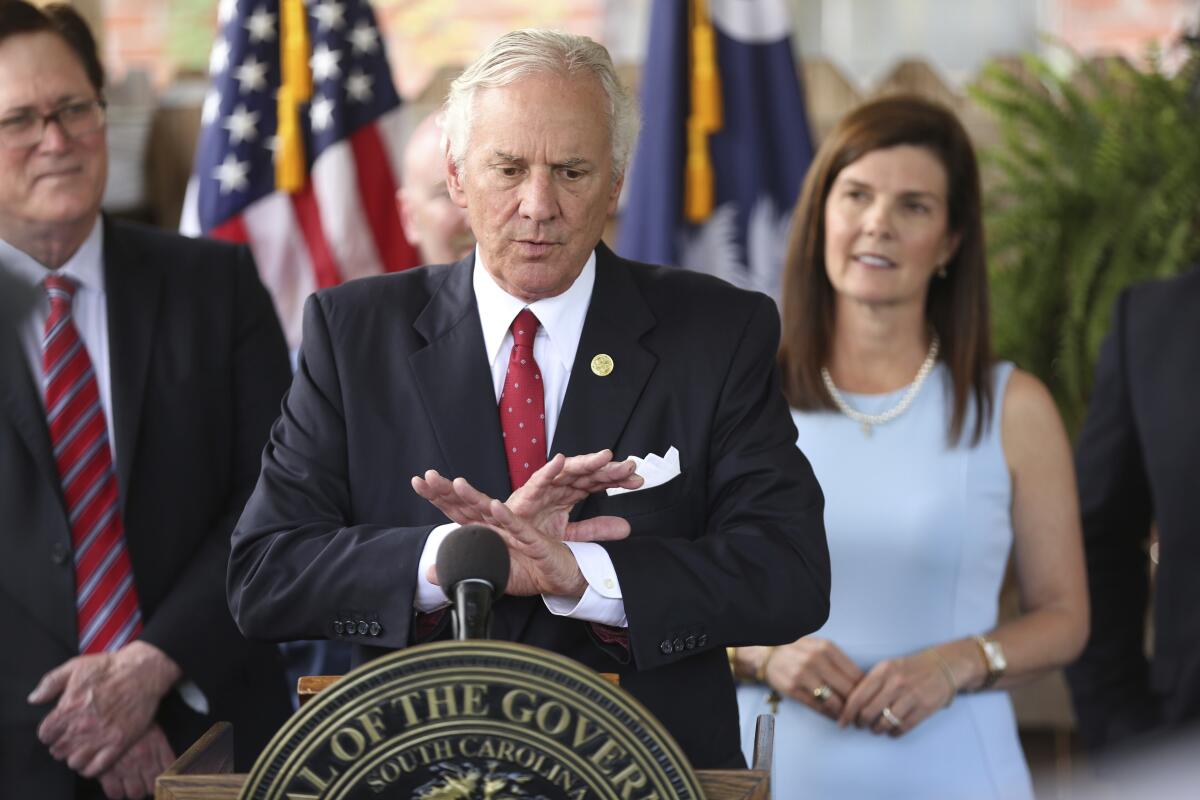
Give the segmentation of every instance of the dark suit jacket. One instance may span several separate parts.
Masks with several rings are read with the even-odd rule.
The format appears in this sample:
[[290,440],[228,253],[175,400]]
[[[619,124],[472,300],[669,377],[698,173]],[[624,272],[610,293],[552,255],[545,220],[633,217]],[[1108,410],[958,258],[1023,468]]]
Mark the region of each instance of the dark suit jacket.
[[[492,636],[560,651],[600,671],[620,673],[621,684],[658,715],[698,768],[740,763],[735,696],[723,648],[731,644],[789,642],[819,627],[827,617],[829,581],[822,494],[802,453],[774,372],[779,320],[771,300],[694,273],[626,262],[599,245],[595,287],[551,450],[571,455],[611,448],[619,458],[679,449],[682,475],[655,489],[615,496],[594,495],[575,508],[575,518],[609,514],[627,517],[634,531],[628,540],[604,544],[618,573],[628,618],[630,651],[601,645],[588,623],[550,615],[540,598],[503,597],[496,606]],[[497,407],[472,286],[472,255],[462,262],[362,280],[319,293],[306,306],[300,367],[264,457],[263,473],[234,535],[229,581],[230,604],[244,633],[266,638],[343,638],[367,647],[367,656],[413,643],[415,567],[429,531],[446,518],[410,489],[409,478],[430,468],[467,479],[494,498],[510,494]],[[589,363],[598,352],[611,355],[616,367],[608,377],[593,375]],[[344,618],[368,623],[339,636],[334,623]]]
[[[106,221],[104,255],[117,468],[127,544],[145,625],[141,638],[163,650],[208,697],[211,714],[205,719],[184,706],[173,691],[164,700],[158,717],[178,753],[214,720],[232,720],[243,766],[289,713],[287,692],[275,648],[245,641],[228,612],[223,589],[231,529],[253,485],[263,444],[289,379],[286,349],[276,317],[247,250]],[[24,699],[44,673],[78,654],[71,540],[38,388],[13,325],[0,326],[0,469],[0,618],[7,621],[5,652],[0,661],[0,793],[7,797],[67,798],[73,796],[74,774],[50,756],[34,732],[49,707],[31,707]]]
[[[1101,350],[1088,416],[1078,444],[1077,464],[1092,608],[1091,638],[1080,660],[1067,672],[1085,745],[1095,748],[1116,744],[1158,727],[1200,718],[1200,505],[1200,267],[1171,280],[1141,285],[1122,294],[1116,303],[1112,329]],[[1157,522],[1160,558],[1154,585],[1154,654],[1148,662],[1144,655],[1145,623],[1150,585],[1146,545],[1153,522]]]

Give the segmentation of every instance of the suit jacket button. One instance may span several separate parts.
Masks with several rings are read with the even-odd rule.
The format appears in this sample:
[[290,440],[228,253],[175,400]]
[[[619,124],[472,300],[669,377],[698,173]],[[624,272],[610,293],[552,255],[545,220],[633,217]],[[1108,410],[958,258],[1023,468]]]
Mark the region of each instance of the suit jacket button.
[[674,651],[678,652],[683,651],[685,646],[682,638],[676,638],[673,642],[673,647]]
[[355,620],[347,618],[343,623],[346,635],[353,635],[356,629],[356,625]]
[[663,640],[660,645],[660,651],[664,654],[670,655],[673,651],[672,642],[669,640]]
[[336,619],[333,623],[333,628],[335,633],[339,635],[343,634],[344,627],[342,621]]
[[54,564],[58,565],[62,565],[66,563],[70,556],[70,550],[67,545],[61,542],[56,542],[51,549],[51,559]]
[[685,647],[687,650],[691,650],[695,649],[696,645],[696,635],[689,635],[685,641]]
[[368,631],[368,624],[364,621],[359,621],[357,624],[357,633],[360,635],[366,635]]
[[381,631],[381,627],[377,621],[372,621],[369,626],[369,632],[371,636],[378,636]]
[[707,635],[702,633],[698,637],[696,642],[697,646],[702,648],[706,646],[707,642]]

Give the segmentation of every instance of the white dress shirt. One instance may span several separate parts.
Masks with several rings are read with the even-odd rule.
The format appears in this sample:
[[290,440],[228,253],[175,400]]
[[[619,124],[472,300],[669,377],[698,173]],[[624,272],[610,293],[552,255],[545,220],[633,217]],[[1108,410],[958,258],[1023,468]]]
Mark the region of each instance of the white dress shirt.
[[[485,268],[482,255],[477,246],[473,279],[473,285],[498,408],[513,342],[511,325],[518,313],[528,306],[540,322],[534,343],[534,357],[542,376],[544,399],[547,449],[552,443],[595,282],[596,260],[593,251],[575,282],[562,294],[528,304],[504,291]],[[542,595],[550,613],[620,627],[627,627],[622,594],[610,557],[600,544],[567,542],[589,587],[579,599]],[[427,573],[445,536],[459,527],[452,523],[436,527],[429,536],[419,561],[415,606],[419,611],[428,612],[448,605],[443,590],[428,581]]]
[[[105,417],[112,463],[117,464],[116,444],[112,408],[110,356],[103,258],[103,226],[98,215],[92,230],[77,251],[55,273],[73,278],[78,285],[72,301],[72,316],[83,345],[91,361],[101,404]],[[11,274],[39,288],[37,302],[19,328],[23,348],[44,410],[43,359],[44,326],[50,311],[48,295],[40,287],[50,270],[28,254],[0,239],[0,265]],[[174,687],[186,704],[198,713],[207,714],[209,709],[208,699],[192,680],[183,680]]]
[[[101,405],[105,416],[112,459],[116,463],[115,441],[112,411],[107,312],[103,264],[103,227],[98,216],[96,224],[78,250],[55,273],[73,278],[78,285],[73,301],[72,314],[77,330],[93,366]],[[0,262],[9,273],[39,289],[35,306],[19,328],[21,340],[38,393],[44,404],[44,387],[42,383],[44,326],[50,310],[48,297],[40,285],[50,271],[31,256],[0,239]]]

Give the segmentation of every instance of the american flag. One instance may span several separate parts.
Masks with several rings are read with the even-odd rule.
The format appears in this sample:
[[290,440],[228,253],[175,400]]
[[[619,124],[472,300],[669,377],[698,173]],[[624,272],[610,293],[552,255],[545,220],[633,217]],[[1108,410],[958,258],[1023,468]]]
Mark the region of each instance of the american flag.
[[356,0],[221,0],[218,12],[219,28],[210,59],[211,85],[203,105],[201,134],[181,224],[182,231],[250,244],[263,280],[272,294],[291,347],[298,347],[303,301],[313,290],[356,277],[407,268],[418,263],[418,254],[403,236],[396,205],[400,158],[398,115],[401,103],[393,83],[376,18],[367,2]]

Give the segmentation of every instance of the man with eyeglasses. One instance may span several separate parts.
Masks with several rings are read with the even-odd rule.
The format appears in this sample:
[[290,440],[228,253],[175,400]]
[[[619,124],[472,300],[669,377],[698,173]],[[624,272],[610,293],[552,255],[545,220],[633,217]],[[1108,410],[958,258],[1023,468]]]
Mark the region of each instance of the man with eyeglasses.
[[101,99],[88,99],[68,102],[46,114],[27,109],[22,109],[0,120],[0,143],[9,149],[21,149],[36,146],[42,142],[47,125],[51,122],[56,122],[67,138],[80,141],[104,127],[106,103]]
[[247,249],[158,232],[109,219],[99,213],[107,168],[103,71],[87,26],[70,7],[0,1],[0,274],[30,296],[0,317],[0,617],[5,623],[5,655],[0,658],[0,796],[18,798],[143,797],[153,792],[154,778],[215,719],[234,721],[239,767],[244,769],[290,710],[278,654],[272,645],[247,643],[234,625],[223,594],[230,531],[256,479],[260,452],[290,377],[286,348],[275,314]]

